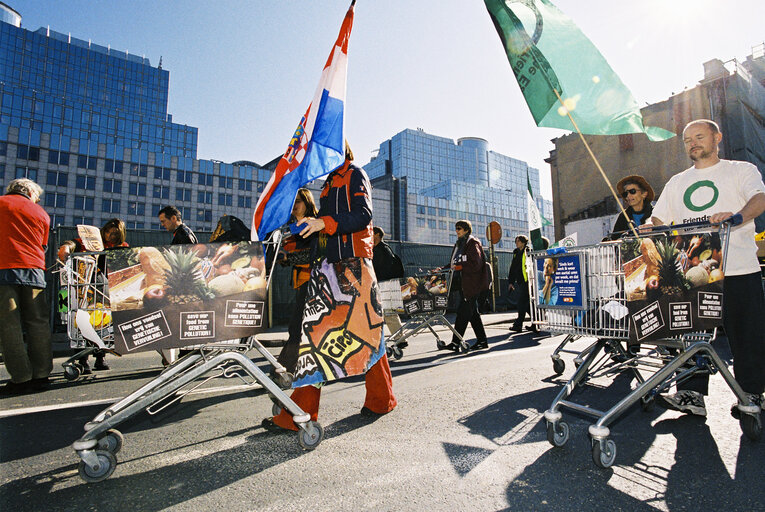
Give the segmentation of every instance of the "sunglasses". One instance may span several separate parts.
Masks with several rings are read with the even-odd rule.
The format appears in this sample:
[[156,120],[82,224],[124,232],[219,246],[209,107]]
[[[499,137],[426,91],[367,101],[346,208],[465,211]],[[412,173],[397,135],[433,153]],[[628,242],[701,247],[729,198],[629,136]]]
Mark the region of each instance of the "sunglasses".
[[632,189],[625,189],[623,193],[621,194],[623,198],[625,198],[629,195],[634,195],[641,191],[635,188],[630,188]]

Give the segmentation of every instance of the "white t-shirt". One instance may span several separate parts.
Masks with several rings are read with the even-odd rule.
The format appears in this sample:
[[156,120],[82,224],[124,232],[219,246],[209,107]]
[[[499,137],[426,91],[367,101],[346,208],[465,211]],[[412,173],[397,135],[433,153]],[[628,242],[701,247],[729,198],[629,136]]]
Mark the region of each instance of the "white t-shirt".
[[[692,167],[672,177],[666,185],[653,210],[652,216],[658,218],[665,224],[676,224],[706,220],[713,214],[725,211],[736,213],[754,196],[759,193],[765,193],[765,185],[757,168],[749,162],[721,160],[716,165],[707,168],[699,169]],[[725,275],[742,275],[759,272],[760,268],[756,255],[757,247],[754,239],[755,233],[755,221],[751,220],[738,226],[732,228],[727,250]]]

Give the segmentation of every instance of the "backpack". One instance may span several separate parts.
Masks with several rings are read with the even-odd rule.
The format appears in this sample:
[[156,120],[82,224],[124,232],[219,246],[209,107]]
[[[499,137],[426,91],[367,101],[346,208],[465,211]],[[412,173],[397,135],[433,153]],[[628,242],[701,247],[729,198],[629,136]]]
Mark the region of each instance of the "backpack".
[[392,278],[404,278],[404,267],[402,261],[399,256],[392,252],[393,258],[393,267]]
[[250,240],[250,229],[241,220],[234,216],[228,215],[223,215],[219,220],[217,225],[209,240],[211,242],[237,242]]

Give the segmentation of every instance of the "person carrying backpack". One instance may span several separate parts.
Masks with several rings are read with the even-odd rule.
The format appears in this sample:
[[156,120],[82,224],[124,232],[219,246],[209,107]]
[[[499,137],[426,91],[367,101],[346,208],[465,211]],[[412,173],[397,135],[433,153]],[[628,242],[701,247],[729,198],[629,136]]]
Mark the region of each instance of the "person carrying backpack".
[[385,235],[384,231],[379,227],[375,226],[373,229],[373,266],[378,282],[398,278],[404,277],[404,269],[400,258],[394,254],[389,245],[383,241]]

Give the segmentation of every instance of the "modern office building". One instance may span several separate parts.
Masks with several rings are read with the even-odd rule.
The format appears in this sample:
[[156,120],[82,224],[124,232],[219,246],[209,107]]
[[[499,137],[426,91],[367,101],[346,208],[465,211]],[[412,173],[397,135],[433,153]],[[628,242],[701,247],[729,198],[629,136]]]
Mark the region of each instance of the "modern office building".
[[[374,203],[376,220],[393,238],[425,243],[450,244],[454,242],[454,222],[465,218],[472,222],[475,235],[486,243],[485,231],[489,222],[496,221],[504,228],[500,248],[513,249],[515,235],[527,232],[527,175],[541,213],[552,222],[552,204],[541,197],[538,170],[519,160],[489,150],[488,142],[484,139],[468,137],[459,139],[456,143],[451,139],[429,134],[420,129],[406,129],[380,144],[377,154],[364,167],[372,180],[374,198],[382,197],[388,207],[384,210]],[[551,226],[544,228],[544,235],[552,239],[553,231]]]
[[[43,204],[54,225],[88,224],[100,226],[112,217],[122,218],[131,229],[162,229],[157,220],[158,210],[170,203],[180,208],[185,221],[196,231],[211,231],[220,216],[231,213],[248,223],[257,199],[279,158],[262,166],[245,160],[232,163],[197,159],[198,128],[175,122],[167,111],[169,72],[145,58],[46,29],[28,30],[21,26],[21,15],[0,1],[0,177],[2,187],[14,178],[29,177],[45,188]],[[539,192],[539,172],[523,162],[488,150],[487,141],[467,137],[456,142],[415,130],[405,130],[380,145],[379,154],[365,166],[374,183],[373,200],[375,222],[395,239],[428,243],[453,244],[455,220],[465,218],[472,220],[475,233],[485,242],[486,223],[497,219],[505,230],[501,247],[512,249],[514,235],[526,231],[526,208],[527,172],[542,214],[552,220],[550,201],[542,201]],[[313,183],[310,188],[318,192],[322,183]]]
[[[765,44],[759,44],[744,61],[713,59],[703,64],[704,74],[698,85],[641,109],[645,124],[665,128],[680,134],[687,123],[698,118],[712,119],[719,124],[723,134],[720,152],[722,158],[752,162],[765,177],[765,53]],[[586,229],[591,236],[583,242],[596,242],[613,227],[613,222],[619,207],[576,134],[569,134],[554,139],[555,148],[546,161],[550,162],[557,234],[557,238]],[[612,136],[585,136],[611,182],[615,185],[622,177],[632,174],[644,175],[658,196],[673,175],[691,166],[680,136],[662,142],[651,142],[643,133]],[[757,218],[757,230],[765,230],[765,214]]]
[[21,16],[0,2],[0,177],[3,186],[16,177],[28,177],[40,183],[46,191],[42,204],[51,215],[53,225],[90,224],[100,226],[109,218],[118,217],[126,221],[129,228],[158,229],[157,212],[163,206],[174,204],[181,209],[184,219],[196,230],[211,231],[220,216],[227,212],[248,220],[259,192],[271,173],[251,162],[224,163],[196,158],[198,131],[196,127],[175,123],[167,110],[169,72],[160,66],[152,66],[148,59],[42,28],[32,32],[21,27]]

